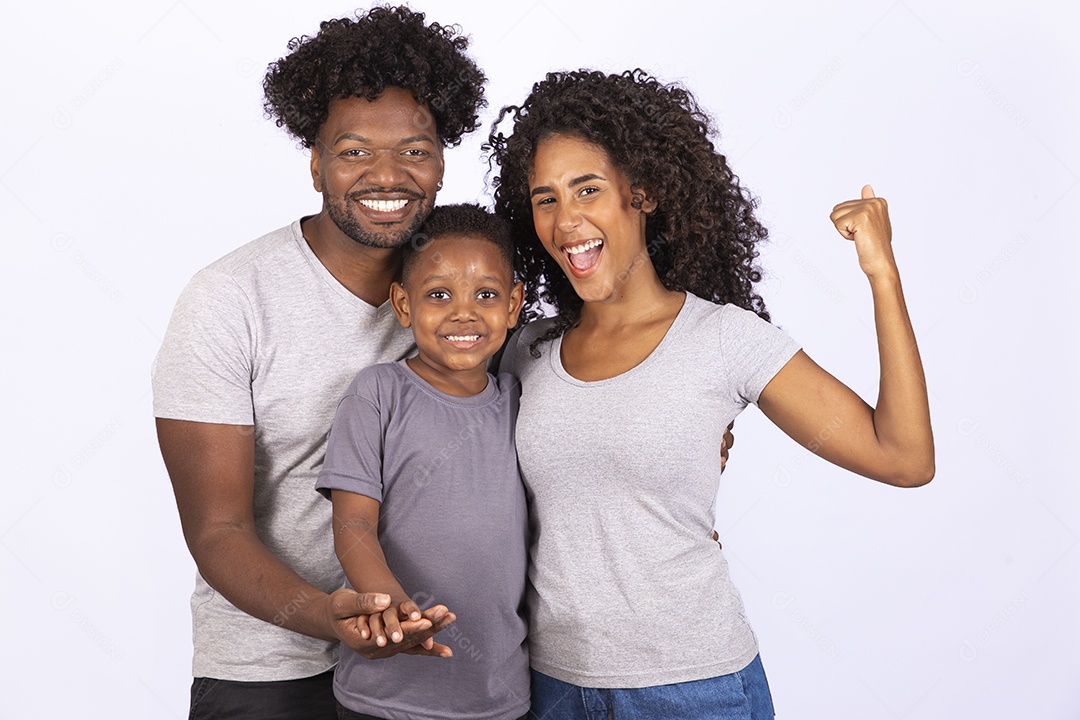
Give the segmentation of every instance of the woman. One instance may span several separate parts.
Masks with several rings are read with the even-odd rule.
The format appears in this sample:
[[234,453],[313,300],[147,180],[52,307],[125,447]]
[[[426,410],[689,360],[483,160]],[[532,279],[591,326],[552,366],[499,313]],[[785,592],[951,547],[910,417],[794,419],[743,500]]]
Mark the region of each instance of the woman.
[[[508,347],[503,366],[521,377],[523,389],[517,432],[518,457],[531,502],[530,611],[534,712],[548,718],[597,717],[764,718],[774,713],[754,638],[719,546],[710,540],[724,428],[751,401],[794,440],[841,467],[895,486],[917,486],[933,476],[934,454],[924,378],[892,251],[887,206],[865,186],[862,198],[836,205],[831,218],[842,235],[852,241],[872,289],[882,368],[878,406],[871,407],[812,361],[788,336],[773,326],[754,285],[761,277],[754,258],[766,231],[753,216],[754,202],[710,141],[710,122],[686,89],[662,84],[639,70],[618,75],[583,71],[548,74],[521,106],[502,109],[515,122],[509,138],[493,130],[489,148],[501,171],[495,182],[496,210],[516,225],[530,318],[539,317],[542,302],[555,308],[557,317],[530,323]],[[824,427],[841,428],[824,439]]]

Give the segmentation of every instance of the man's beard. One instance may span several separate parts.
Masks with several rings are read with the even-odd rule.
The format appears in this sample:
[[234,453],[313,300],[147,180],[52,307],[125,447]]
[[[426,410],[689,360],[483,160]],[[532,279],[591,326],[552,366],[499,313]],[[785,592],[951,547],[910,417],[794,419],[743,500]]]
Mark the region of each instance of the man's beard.
[[371,232],[366,229],[358,218],[351,213],[348,206],[348,198],[332,197],[323,187],[324,204],[329,216],[339,230],[359,244],[369,247],[387,249],[400,248],[414,237],[432,209],[433,201],[420,194],[409,192],[409,201],[420,204],[408,225],[384,232]]

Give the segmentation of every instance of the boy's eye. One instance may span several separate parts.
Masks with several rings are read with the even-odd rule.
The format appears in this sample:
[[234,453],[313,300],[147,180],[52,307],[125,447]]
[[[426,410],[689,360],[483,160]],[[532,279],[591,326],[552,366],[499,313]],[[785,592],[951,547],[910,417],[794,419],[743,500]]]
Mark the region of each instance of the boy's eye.
[[478,298],[485,300],[490,300],[494,299],[498,297],[498,293],[493,290],[483,290],[478,293]]
[[448,292],[443,290],[433,290],[428,293],[428,296],[436,300],[447,300],[450,296]]

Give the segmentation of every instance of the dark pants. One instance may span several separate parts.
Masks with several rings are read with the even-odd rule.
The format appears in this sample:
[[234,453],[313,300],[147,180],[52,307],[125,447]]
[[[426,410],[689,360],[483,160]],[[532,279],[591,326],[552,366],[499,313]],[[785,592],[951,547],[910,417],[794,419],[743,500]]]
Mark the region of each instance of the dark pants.
[[330,670],[317,676],[295,680],[263,682],[248,682],[221,680],[209,678],[196,678],[192,684],[189,720],[337,720],[336,704],[332,686],[334,671]]

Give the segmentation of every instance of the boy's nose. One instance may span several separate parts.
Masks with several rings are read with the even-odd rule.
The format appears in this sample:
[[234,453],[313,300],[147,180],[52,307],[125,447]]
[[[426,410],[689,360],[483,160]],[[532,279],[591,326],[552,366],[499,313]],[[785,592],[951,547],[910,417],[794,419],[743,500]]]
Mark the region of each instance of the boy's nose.
[[451,305],[451,319],[472,319],[477,317],[477,308],[475,299],[466,294],[458,294],[454,299]]

